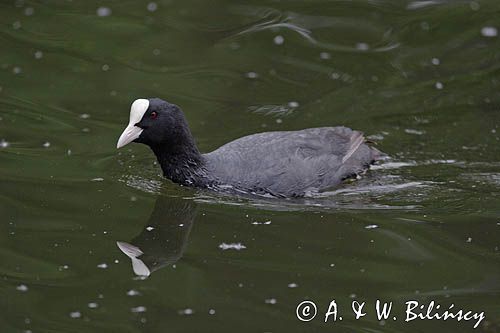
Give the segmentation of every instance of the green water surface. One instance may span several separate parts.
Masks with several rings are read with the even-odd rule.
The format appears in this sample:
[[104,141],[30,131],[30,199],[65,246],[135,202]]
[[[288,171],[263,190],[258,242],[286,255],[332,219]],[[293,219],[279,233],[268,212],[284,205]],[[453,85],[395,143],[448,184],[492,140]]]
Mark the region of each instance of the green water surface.
[[[493,0],[472,1],[306,0],[299,1],[163,0],[156,1],[4,0],[0,2],[0,332],[498,332],[500,328],[500,40],[500,2]],[[362,131],[391,157],[358,179],[319,197],[289,200],[227,196],[178,186],[164,179],[148,147],[134,144],[116,151],[116,141],[126,125],[131,101],[143,97],[159,97],[182,106],[201,151],[207,152],[244,135],[271,130],[292,130],[310,127],[345,125]],[[485,312],[486,317],[474,331],[472,321],[405,320],[405,301],[438,302],[442,307]],[[146,278],[135,275],[131,260],[117,247],[117,240],[136,247],[145,253],[139,258],[151,274]],[[296,306],[305,299],[316,302],[319,314],[310,322],[296,319]],[[383,322],[375,318],[375,300],[394,301],[393,315]],[[335,298],[342,320],[324,322],[324,312]],[[356,321],[351,308],[351,301],[366,302],[366,316]]]

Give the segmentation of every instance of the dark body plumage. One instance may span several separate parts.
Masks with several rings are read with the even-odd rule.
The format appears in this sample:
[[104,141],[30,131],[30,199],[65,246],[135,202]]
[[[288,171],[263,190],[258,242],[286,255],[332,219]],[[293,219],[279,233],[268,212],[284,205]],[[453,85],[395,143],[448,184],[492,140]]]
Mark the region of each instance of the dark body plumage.
[[[149,145],[157,157],[165,176],[175,182],[183,185],[261,194],[270,194],[274,196],[287,197],[303,196],[309,192],[319,191],[337,186],[345,179],[356,175],[367,169],[381,154],[378,150],[366,144],[362,133],[345,127],[333,127],[313,128],[296,131],[267,132],[246,136],[228,143],[210,153],[202,154],[198,151],[183,114],[179,107],[158,99],[150,99],[149,107],[141,121],[135,125],[145,129],[136,141]],[[158,112],[158,117],[153,120],[148,117],[148,112]]]

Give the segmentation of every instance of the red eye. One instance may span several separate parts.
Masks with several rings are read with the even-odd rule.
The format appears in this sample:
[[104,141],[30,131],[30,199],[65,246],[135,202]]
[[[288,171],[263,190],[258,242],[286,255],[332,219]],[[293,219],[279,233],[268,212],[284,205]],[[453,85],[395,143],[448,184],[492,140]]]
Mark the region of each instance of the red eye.
[[154,111],[152,112],[151,113],[150,118],[152,119],[156,119],[158,114],[156,114],[158,113]]

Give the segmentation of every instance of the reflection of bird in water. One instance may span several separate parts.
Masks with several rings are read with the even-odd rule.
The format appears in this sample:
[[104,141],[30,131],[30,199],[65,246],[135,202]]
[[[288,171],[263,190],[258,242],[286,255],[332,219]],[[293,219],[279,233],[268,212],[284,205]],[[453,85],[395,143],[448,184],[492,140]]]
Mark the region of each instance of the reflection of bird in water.
[[168,265],[174,264],[181,258],[185,249],[190,231],[196,214],[196,203],[189,199],[175,198],[161,196],[157,198],[154,209],[147,223],[142,232],[129,243],[118,241],[116,246],[132,260],[132,266],[135,274],[142,276],[149,276],[152,272]]

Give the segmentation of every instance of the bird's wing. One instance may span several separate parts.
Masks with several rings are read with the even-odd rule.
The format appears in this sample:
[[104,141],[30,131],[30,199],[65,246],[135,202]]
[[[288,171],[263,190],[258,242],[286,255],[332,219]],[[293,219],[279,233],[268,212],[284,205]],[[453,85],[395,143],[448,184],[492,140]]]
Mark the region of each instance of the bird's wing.
[[[300,189],[323,187],[336,185],[349,174],[359,172],[364,164],[369,163],[371,158],[368,147],[364,143],[363,133],[344,127],[324,127],[298,131],[280,132],[267,132],[244,137],[231,142],[210,153],[205,155],[210,165],[221,181],[233,184],[240,184],[243,188],[248,187],[261,188],[265,191],[292,194]],[[365,157],[359,160],[359,150],[364,150]]]

